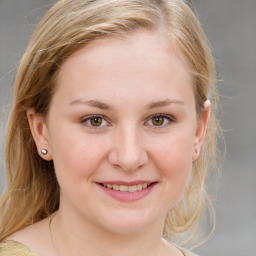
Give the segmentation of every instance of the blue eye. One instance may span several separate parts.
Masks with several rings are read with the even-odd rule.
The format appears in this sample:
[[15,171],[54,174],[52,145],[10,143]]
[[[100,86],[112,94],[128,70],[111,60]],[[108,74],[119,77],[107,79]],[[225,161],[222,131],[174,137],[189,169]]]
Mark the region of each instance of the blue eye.
[[103,126],[107,126],[108,124],[108,123],[104,118],[103,116],[99,115],[91,115],[86,117],[81,120],[81,123],[84,124],[89,127],[98,128]]
[[148,125],[153,126],[159,127],[163,127],[170,124],[170,123],[175,121],[174,120],[170,115],[161,114],[157,114],[152,116],[148,119],[147,123]]

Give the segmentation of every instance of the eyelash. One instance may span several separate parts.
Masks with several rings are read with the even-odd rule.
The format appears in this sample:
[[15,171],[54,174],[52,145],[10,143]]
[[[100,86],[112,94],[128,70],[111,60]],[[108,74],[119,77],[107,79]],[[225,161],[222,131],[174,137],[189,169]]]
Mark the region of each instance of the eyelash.
[[147,124],[150,120],[152,123],[153,118],[162,118],[166,120],[168,120],[166,121],[168,122],[164,121],[165,123],[163,125],[159,125],[159,126],[151,124],[151,126],[155,127],[156,128],[162,128],[170,125],[171,123],[175,122],[175,120],[171,115],[163,114],[155,114],[151,116],[147,119]]
[[[91,122],[92,120],[97,118],[102,120],[104,123],[104,121],[108,123],[109,124],[109,123],[110,122],[106,121],[106,117],[102,115],[90,115],[85,117],[81,120],[81,123],[86,126],[94,129],[98,129],[102,127],[102,125],[98,126],[95,126],[91,124]],[[90,122],[90,124],[86,123],[89,122]],[[109,125],[104,125],[104,126],[108,126]]]
[[[165,114],[154,114],[147,119],[146,123],[147,125],[152,126],[156,128],[160,128],[165,127],[171,125],[169,124],[175,122],[175,120],[172,116]],[[102,127],[101,123],[99,126],[95,126],[91,124],[91,122],[93,119],[97,119],[97,118],[102,120],[102,122],[106,122],[108,124],[102,126],[109,126],[110,126],[108,121],[107,121],[105,116],[101,115],[91,115],[84,117],[81,121],[82,124],[86,126],[94,129],[98,129]],[[153,118],[160,118],[164,119],[164,123],[162,126],[162,124],[158,126],[158,125],[151,124],[147,124],[151,121],[151,123]],[[86,123],[89,122],[90,122],[90,124]],[[167,119],[167,124],[166,122]]]

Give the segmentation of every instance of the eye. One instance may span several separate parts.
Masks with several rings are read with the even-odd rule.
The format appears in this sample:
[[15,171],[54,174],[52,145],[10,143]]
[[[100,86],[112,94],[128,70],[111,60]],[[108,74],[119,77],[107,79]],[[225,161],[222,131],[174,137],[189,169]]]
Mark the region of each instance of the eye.
[[84,117],[81,121],[81,123],[85,125],[86,126],[90,127],[97,128],[101,127],[106,126],[109,124],[104,118],[103,116],[99,115],[89,115],[91,116]]
[[148,119],[147,124],[151,126],[162,127],[169,125],[172,122],[174,122],[174,118],[169,115],[161,114],[156,114],[152,116]]

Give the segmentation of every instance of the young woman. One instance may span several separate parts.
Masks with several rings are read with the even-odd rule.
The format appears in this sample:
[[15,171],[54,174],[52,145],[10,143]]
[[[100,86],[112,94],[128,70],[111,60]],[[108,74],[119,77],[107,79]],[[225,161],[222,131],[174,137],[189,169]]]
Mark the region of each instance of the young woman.
[[186,233],[198,222],[203,205],[206,199],[205,178],[216,151],[215,142],[217,123],[215,119],[216,101],[214,64],[210,49],[199,22],[187,3],[179,0],[60,0],[49,10],[37,27],[28,45],[19,67],[16,82],[14,104],[9,122],[6,146],[6,164],[8,179],[8,187],[1,200],[0,255],[52,256],[111,255],[186,256],[194,254],[172,244],[177,235]]

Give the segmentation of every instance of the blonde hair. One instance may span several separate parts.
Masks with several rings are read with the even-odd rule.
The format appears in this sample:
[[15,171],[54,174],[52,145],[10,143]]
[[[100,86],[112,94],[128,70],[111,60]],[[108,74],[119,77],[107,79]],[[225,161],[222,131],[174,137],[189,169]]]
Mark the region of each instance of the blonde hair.
[[183,197],[167,215],[165,225],[164,234],[172,237],[176,234],[188,231],[199,219],[205,201],[208,196],[205,185],[205,181],[210,166],[216,155],[216,134],[218,125],[215,116],[217,101],[215,85],[215,69],[211,50],[197,17],[187,2],[182,0],[60,0],[49,10],[38,25],[21,60],[18,70],[15,85],[14,105],[10,117],[6,142],[6,153],[7,189],[1,200],[0,211],[1,224],[0,229],[0,241],[19,229],[39,221],[58,209],[59,199],[59,186],[54,173],[53,163],[45,161],[39,156],[29,128],[26,112],[29,108],[34,108],[37,112],[46,116],[48,111],[52,96],[54,94],[56,78],[61,64],[80,47],[100,37],[119,35],[126,36],[140,29],[155,31],[162,29],[170,42],[178,47],[194,79],[193,87],[195,96],[198,119],[203,119],[204,103],[207,99],[211,100],[212,107],[209,124],[207,128],[205,141],[201,155],[193,166],[193,175]]

